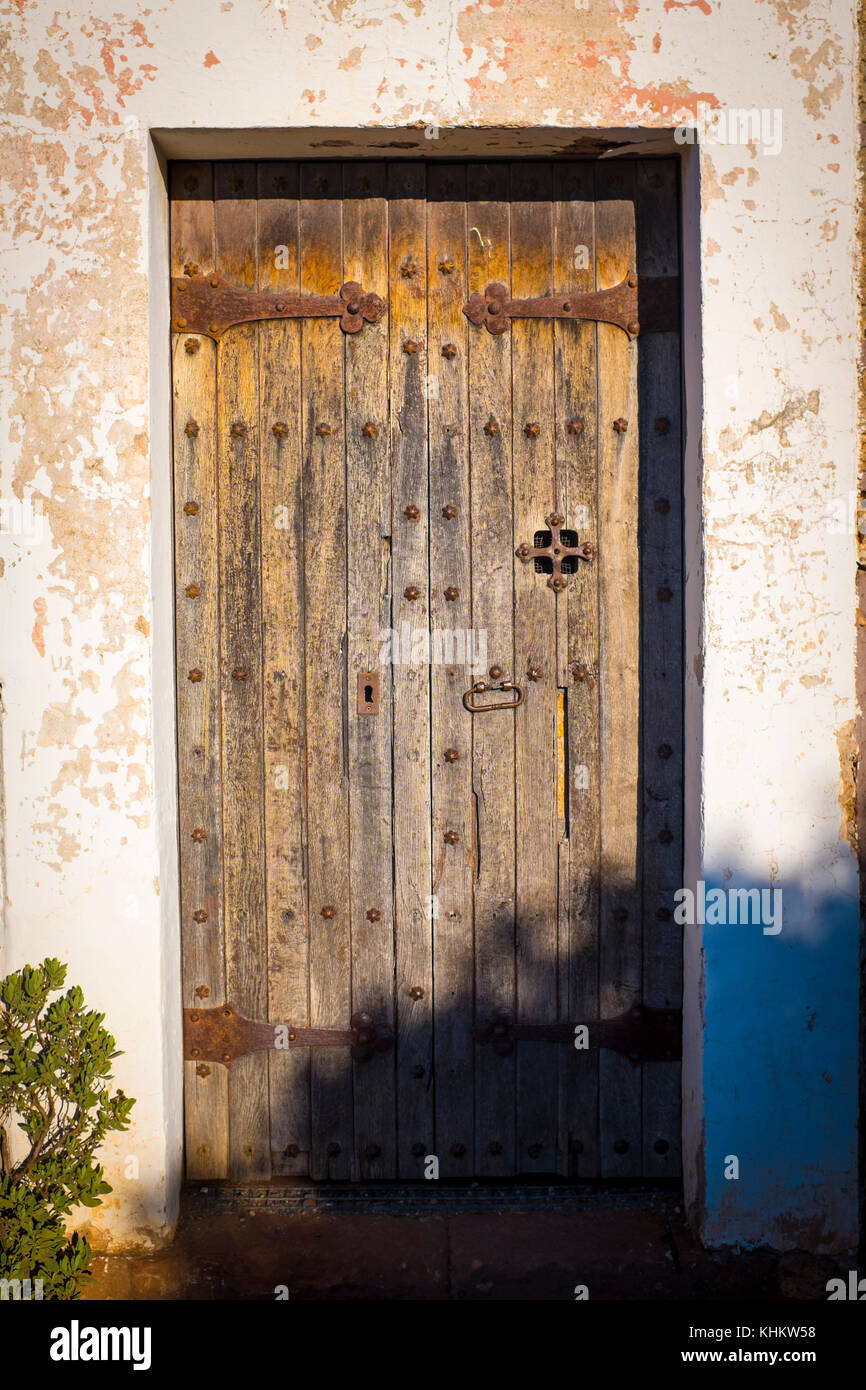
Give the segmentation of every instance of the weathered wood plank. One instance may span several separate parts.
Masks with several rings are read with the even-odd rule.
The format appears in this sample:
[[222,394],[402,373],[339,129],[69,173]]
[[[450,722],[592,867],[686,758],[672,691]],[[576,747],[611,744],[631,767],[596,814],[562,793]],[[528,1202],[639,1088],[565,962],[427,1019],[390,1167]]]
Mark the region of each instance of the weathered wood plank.
[[[248,1018],[267,1017],[267,946],[264,877],[262,734],[261,549],[258,484],[259,464],[258,333],[256,324],[234,328],[219,348],[218,412],[221,701],[223,752],[223,851],[226,953],[226,991],[229,1001]],[[215,166],[215,268],[237,284],[255,286],[257,271],[257,213],[255,164],[228,162]],[[270,1177],[270,1154],[267,1057],[260,1054],[239,1059],[229,1074],[230,1172],[235,1180]]]
[[[526,702],[516,716],[516,958],[518,1021],[525,1023],[548,1023],[556,1020],[557,999],[558,875],[558,831],[556,810],[557,598],[532,564],[515,559],[515,678],[526,685]],[[514,538],[531,544],[555,504],[553,337],[552,323],[545,320],[512,321]],[[552,292],[551,166],[526,163],[511,166],[512,293],[519,298]],[[519,1172],[555,1171],[558,1121],[557,1050],[553,1043],[519,1043],[517,1067],[517,1147]],[[528,670],[538,670],[538,679],[528,680]]]
[[[408,163],[389,166],[390,426],[392,469],[392,626],[398,638],[400,660],[393,666],[393,705],[395,841],[394,846],[396,960],[398,1169],[400,1177],[421,1177],[425,1155],[434,1153],[432,1018],[432,895],[430,807],[430,711],[429,664],[412,659],[413,632],[429,638],[428,491],[426,374],[426,245],[424,165]],[[407,506],[418,507],[420,519],[411,522],[405,515]],[[417,598],[406,598],[406,589],[417,590]]]
[[[598,893],[600,862],[598,699],[598,565],[580,562],[560,601],[566,628],[558,634],[565,653],[559,664],[566,706],[568,850],[559,892],[564,935],[560,942],[560,1017],[576,1026],[598,1016]],[[556,322],[554,330],[558,506],[570,528],[597,547],[597,436],[596,333],[595,324]],[[592,164],[558,164],[555,171],[554,246],[554,289],[581,292],[595,289],[595,208]],[[560,1052],[559,1168],[561,1173],[590,1178],[598,1173],[598,1052],[568,1047]]]
[[[511,456],[511,334],[493,335],[479,329],[468,334],[471,464],[472,622],[477,651],[488,658],[472,675],[482,680],[491,665],[500,665],[506,677],[514,677],[513,490]],[[475,971],[475,1022],[483,1028],[498,1010],[515,1011],[514,937],[515,927],[515,720],[523,711],[474,718],[461,744],[471,737],[473,794],[477,820],[476,876],[474,889]],[[492,280],[510,284],[509,232],[510,228],[509,179],[507,165],[470,165],[467,178],[468,292],[481,292]],[[482,1175],[509,1175],[515,1173],[515,1054],[497,1055],[489,1045],[478,1044],[475,1059],[476,1171]]]
[[[641,559],[642,665],[643,1001],[652,1007],[682,1007],[682,930],[673,920],[674,891],[682,886],[683,862],[683,680],[683,625],[681,535],[682,510],[680,372],[680,334],[650,334],[639,341],[638,363],[641,410]],[[637,164],[637,245],[639,274],[678,275],[677,163],[647,159]],[[680,1111],[680,1063],[658,1062],[643,1067],[643,1173],[648,1176],[676,1176],[681,1172]]]
[[[262,323],[259,328],[260,474],[262,573],[263,711],[264,794],[269,1017],[275,1021],[309,1022],[309,964],[306,859],[303,580],[304,566],[303,494],[301,464],[300,322]],[[269,162],[258,165],[258,243],[259,289],[297,293],[299,286],[298,235],[298,169],[295,163]],[[308,1174],[310,1143],[309,1052],[299,1049],[275,1050],[269,1057],[272,1169],[279,1175]]]
[[[390,620],[390,484],[388,422],[388,316],[346,342],[346,453],[347,457],[348,701],[352,986],[352,1012],[368,1012],[376,1023],[394,1028],[394,940],[392,858],[391,716],[391,666],[379,660]],[[355,163],[343,166],[343,276],[388,299],[388,228],[384,164]],[[396,1084],[393,1052],[354,1066],[356,1170],[364,1180],[391,1178],[396,1174]],[[359,713],[358,677],[369,671],[378,676],[378,714]]]
[[[221,841],[221,745],[219,711],[219,660],[216,445],[216,344],[194,335],[172,335],[173,421],[178,753],[183,1000],[185,1008],[206,1001],[217,1004],[225,1001]],[[223,1178],[228,1176],[228,1076],[225,1068],[184,1063],[186,1173],[189,1178]],[[212,268],[214,252],[213,177],[209,163],[175,163],[171,170],[171,274],[184,275],[186,267]],[[192,601],[184,591],[192,582],[200,587],[200,596]],[[193,914],[203,912],[208,916],[198,922]]]
[[[600,1007],[603,1018],[620,1014],[640,997],[641,955],[639,824],[640,576],[635,538],[638,534],[638,442],[637,349],[618,328],[600,323],[598,331],[599,528],[600,676],[601,836],[600,923]],[[641,1166],[641,1075],[625,1056],[605,1050],[600,1059],[600,1160],[602,1176],[638,1176]],[[596,166],[596,275],[599,290],[616,284],[635,268],[634,165],[620,162]],[[614,422],[627,422],[621,433]]]
[[[344,335],[336,320],[306,319],[302,324],[303,446],[305,521],[305,632],[310,934],[311,1026],[346,1029],[351,1016],[350,969],[351,884],[349,879],[346,606],[346,492],[344,418]],[[341,169],[335,165],[313,163],[300,166],[300,292],[335,294],[342,283],[341,222]],[[313,1177],[343,1179],[353,1176],[352,1062],[342,1047],[311,1050]]]
[[[442,1176],[466,1177],[474,1174],[473,1043],[470,1027],[473,1009],[473,952],[472,889],[476,857],[468,715],[461,701],[470,679],[457,647],[471,627],[469,446],[466,347],[468,323],[462,311],[466,282],[466,166],[445,164],[430,166],[427,177],[428,401],[430,486],[431,680],[433,893],[434,1020],[436,1099],[436,1147]],[[462,747],[463,756],[452,762],[445,759],[445,749]],[[455,518],[442,515],[446,506],[457,506]]]

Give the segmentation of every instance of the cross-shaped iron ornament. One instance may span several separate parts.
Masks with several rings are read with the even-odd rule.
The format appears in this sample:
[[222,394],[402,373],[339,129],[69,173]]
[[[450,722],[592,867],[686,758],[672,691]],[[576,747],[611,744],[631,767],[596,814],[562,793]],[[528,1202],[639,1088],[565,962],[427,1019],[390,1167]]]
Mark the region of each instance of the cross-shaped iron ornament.
[[538,558],[549,560],[552,566],[552,572],[546,583],[557,593],[562,591],[567,585],[567,577],[562,568],[563,560],[571,558],[589,560],[593,559],[594,549],[591,543],[571,545],[565,543],[561,534],[565,519],[561,514],[554,512],[545,517],[551,536],[549,544],[545,546],[532,546],[523,542],[516,550],[516,556],[524,562]]

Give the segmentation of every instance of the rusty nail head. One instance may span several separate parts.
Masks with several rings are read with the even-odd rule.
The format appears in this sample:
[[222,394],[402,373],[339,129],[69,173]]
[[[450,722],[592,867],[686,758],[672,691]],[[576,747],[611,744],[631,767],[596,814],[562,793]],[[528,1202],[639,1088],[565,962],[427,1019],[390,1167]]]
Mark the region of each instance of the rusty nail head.
[[423,998],[425,992],[422,986],[414,986],[409,990],[409,994],[412,999],[417,1001]]
[[627,324],[627,330],[630,335],[634,336],[638,334],[640,329],[640,325],[638,321],[632,321]]
[[658,747],[657,752],[658,756],[663,759],[667,759],[672,756],[673,750],[670,744],[666,743],[663,743]]
[[181,316],[176,319],[176,326],[180,329],[184,329],[187,324],[187,320]]
[[404,510],[404,515],[407,520],[412,521],[418,521],[421,515],[420,510],[415,504],[408,504]]
[[222,1010],[223,1016],[227,1018],[232,1018],[232,1011],[230,1007],[224,1006]]
[[584,682],[589,680],[589,672],[586,666],[582,664],[574,665],[573,674],[575,681]]
[[332,435],[331,427],[325,423],[318,423],[315,428],[315,434],[319,437],[326,437]]
[[404,353],[411,355],[417,353],[419,345],[415,340],[405,340],[402,346]]
[[444,345],[441,351],[441,355],[447,359],[452,360],[457,354],[457,348],[452,342]]
[[190,1057],[194,1058],[200,1055],[200,1049],[196,1048],[190,1048]]
[[196,1067],[196,1074],[201,1077],[205,1077],[211,1074],[211,1068],[205,1063],[199,1063]]
[[288,1038],[290,1042],[297,1041],[297,1032],[291,1029],[288,1034]]
[[275,301],[275,309],[279,312],[283,312],[287,307],[286,303],[283,299],[279,299]]
[[334,918],[336,914],[336,908],[332,905],[324,905],[321,910],[321,916],[325,919],[329,920]]
[[197,827],[192,830],[191,835],[193,842],[198,843],[203,843],[206,837],[206,833],[204,829],[200,827]]
[[205,998],[209,997],[210,991],[209,987],[206,985],[200,985],[196,987],[195,992],[196,997],[201,998]]
[[517,548],[516,553],[517,557],[523,560],[530,558],[531,554],[531,549],[528,544],[524,542]]
[[249,675],[249,669],[243,666],[238,666],[233,668],[232,675],[233,679],[237,681],[245,681]]
[[554,576],[547,580],[548,587],[551,587],[557,593],[562,591],[566,587],[567,581],[563,576]]
[[664,844],[668,844],[672,842],[674,837],[673,834],[669,828],[665,827],[659,834],[658,838],[660,843]]
[[666,514],[670,512],[670,501],[666,498],[663,497],[656,500],[654,504],[654,509],[657,513]]
[[184,344],[186,353],[192,355],[198,352],[200,347],[200,341],[196,338],[189,338]]
[[673,595],[672,590],[666,586],[662,586],[657,591],[657,597],[660,602],[669,602]]
[[288,1158],[295,1158],[299,1156],[300,1148],[298,1144],[294,1143],[289,1143],[285,1148],[283,1152],[284,1156]]
[[198,437],[199,432],[199,426],[197,421],[191,418],[186,424],[184,428],[184,433],[190,438]]
[[193,1023],[197,1023],[200,1017],[199,1012],[191,1011],[189,1015],[190,1021]]
[[562,527],[565,518],[560,514],[556,512],[552,512],[546,519],[549,526],[554,527]]
[[491,418],[484,426],[484,432],[489,436],[495,436],[499,434],[499,424],[495,419]]
[[378,432],[378,427],[375,423],[367,421],[362,427],[361,431],[363,436],[369,438],[373,438],[377,436]]
[[564,301],[562,305],[563,311],[567,312],[571,312],[571,305],[570,301]]
[[567,422],[566,429],[569,434],[576,435],[583,431],[584,421],[580,418],[572,418]]
[[442,514],[445,519],[454,519],[457,514],[457,507],[453,504],[446,504],[442,509]]
[[366,917],[371,922],[378,922],[381,918],[381,911],[377,908],[371,908],[367,910]]
[[657,1139],[653,1146],[656,1153],[663,1155],[667,1153],[669,1149],[669,1142],[663,1139]]
[[189,262],[184,265],[184,272],[188,278],[194,278],[200,274],[200,269],[197,263]]
[[540,424],[537,422],[528,422],[524,427],[524,433],[527,437],[536,438],[540,432]]
[[288,433],[288,424],[282,421],[274,422],[272,429],[272,433],[278,438],[285,437]]
[[188,672],[188,680],[193,683],[197,683],[201,681],[203,677],[202,671],[198,668],[194,668]]
[[240,421],[236,421],[231,425],[230,432],[231,436],[237,438],[244,437],[247,432],[247,428],[244,422]]
[[620,417],[613,421],[613,429],[618,433],[624,433],[628,427],[628,422],[624,418]]
[[444,590],[444,597],[449,601],[455,601],[459,596],[459,589],[454,586],[447,586]]
[[186,588],[185,593],[189,598],[194,599],[201,595],[201,591],[200,586],[195,583],[191,583]]
[[401,275],[405,278],[412,278],[418,273],[417,266],[411,261],[403,263],[401,267]]
[[637,288],[637,276],[633,274],[628,277],[627,283],[629,288]]
[[444,757],[446,762],[452,763],[457,761],[460,755],[458,750],[454,748],[446,748],[444,751]]
[[404,590],[404,595],[407,600],[413,601],[418,599],[420,595],[420,590],[415,586],[409,585]]
[[500,679],[503,674],[503,669],[497,665],[493,665],[489,671],[489,675],[495,680]]
[[453,845],[459,842],[459,833],[453,830],[446,830],[443,837],[446,844]]
[[535,666],[531,666],[528,668],[527,675],[529,680],[535,682],[539,681],[542,677],[542,668]]
[[193,914],[193,920],[198,923],[204,923],[208,918],[208,912],[204,909],[197,909]]
[[454,263],[452,259],[447,259],[439,262],[438,268],[442,274],[451,274],[454,270]]
[[198,514],[199,510],[199,505],[197,502],[190,500],[184,505],[184,511],[186,515],[191,516]]
[[670,420],[666,417],[657,417],[654,424],[655,432],[660,435],[666,435],[670,429]]

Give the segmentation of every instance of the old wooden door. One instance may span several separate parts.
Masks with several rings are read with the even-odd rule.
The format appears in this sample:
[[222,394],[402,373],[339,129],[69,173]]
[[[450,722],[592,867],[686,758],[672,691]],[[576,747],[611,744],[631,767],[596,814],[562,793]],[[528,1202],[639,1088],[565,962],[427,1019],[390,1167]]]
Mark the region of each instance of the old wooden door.
[[678,1018],[682,948],[671,910],[681,878],[681,614],[679,342],[676,312],[654,310],[651,289],[679,273],[674,161],[509,163],[234,163],[173,165],[171,207],[178,728],[188,1174],[194,1177],[422,1178],[437,1157],[439,1177],[675,1175],[679,1170]]

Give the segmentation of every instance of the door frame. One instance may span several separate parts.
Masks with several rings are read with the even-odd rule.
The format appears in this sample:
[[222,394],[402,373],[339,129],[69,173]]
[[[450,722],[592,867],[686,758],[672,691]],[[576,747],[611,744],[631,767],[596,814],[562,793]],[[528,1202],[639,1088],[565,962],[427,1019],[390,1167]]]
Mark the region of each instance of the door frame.
[[[169,208],[167,169],[169,160],[272,159],[409,160],[596,158],[674,157],[680,165],[680,205],[682,332],[683,507],[684,717],[683,739],[684,885],[701,877],[704,788],[701,771],[703,698],[702,679],[704,556],[702,507],[702,343],[700,313],[700,163],[698,146],[675,142],[674,131],[638,130],[448,128],[418,125],[404,128],[274,128],[267,130],[206,130],[151,128],[148,145],[149,417],[151,472],[154,775],[157,795],[161,893],[160,948],[163,999],[173,1001],[164,1018],[167,1163],[166,1183],[169,1220],[176,1220],[183,1169],[183,1073],[176,691],[175,674],[173,490],[171,411]],[[704,971],[700,928],[689,928],[683,936],[682,1159],[685,1209],[695,1229],[701,1222],[704,1193],[702,1048]]]

